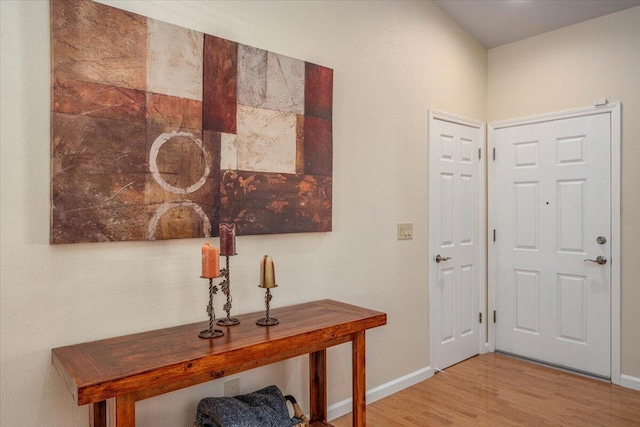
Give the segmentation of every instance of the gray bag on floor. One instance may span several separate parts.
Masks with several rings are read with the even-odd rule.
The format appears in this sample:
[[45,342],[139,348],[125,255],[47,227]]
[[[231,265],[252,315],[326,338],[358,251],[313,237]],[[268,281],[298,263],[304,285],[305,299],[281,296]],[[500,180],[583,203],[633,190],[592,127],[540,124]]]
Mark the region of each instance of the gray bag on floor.
[[[252,393],[230,397],[215,397],[203,398],[198,404],[194,426],[199,427],[300,427],[308,425],[308,420],[292,396],[284,396],[276,385],[272,385]],[[286,399],[292,403],[295,417],[291,418],[286,403]]]

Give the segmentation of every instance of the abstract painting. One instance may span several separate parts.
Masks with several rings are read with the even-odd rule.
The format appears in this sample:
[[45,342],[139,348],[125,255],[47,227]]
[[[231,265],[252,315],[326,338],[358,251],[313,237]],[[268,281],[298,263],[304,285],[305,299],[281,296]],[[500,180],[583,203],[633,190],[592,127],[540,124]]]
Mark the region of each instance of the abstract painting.
[[329,68],[177,26],[87,0],[51,0],[52,83],[51,196],[51,243],[151,240],[217,236],[219,223],[236,223],[239,235],[331,231],[332,222],[332,127],[333,71]]

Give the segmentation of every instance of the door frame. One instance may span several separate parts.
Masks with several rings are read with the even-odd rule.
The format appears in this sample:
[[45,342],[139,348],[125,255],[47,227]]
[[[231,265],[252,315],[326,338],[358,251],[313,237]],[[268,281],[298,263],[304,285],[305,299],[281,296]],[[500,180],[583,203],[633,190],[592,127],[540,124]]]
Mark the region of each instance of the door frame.
[[[495,139],[494,132],[498,129],[591,115],[608,114],[610,118],[611,146],[611,209],[611,308],[611,383],[619,385],[621,380],[620,367],[621,292],[621,102],[609,103],[609,104],[521,118],[499,121],[488,123],[488,152],[493,152]],[[496,300],[495,275],[497,264],[495,244],[487,239],[488,253],[488,262],[487,266],[488,274],[488,313],[494,313]],[[487,192],[488,222],[488,230],[493,229],[492,206],[492,187],[496,179],[494,161],[489,161],[489,168]],[[488,322],[488,339],[489,351],[495,352],[495,323]]]
[[[434,139],[432,134],[433,122],[439,120],[477,129],[479,134],[479,144],[482,155],[479,164],[478,185],[479,211],[476,225],[479,231],[479,238],[478,247],[480,251],[478,255],[478,264],[479,291],[475,302],[483,320],[479,327],[478,348],[478,353],[483,354],[487,352],[487,318],[486,314],[487,288],[486,272],[487,258],[487,245],[486,236],[487,230],[486,211],[486,140],[485,123],[483,122],[432,109],[428,109],[428,154],[429,176],[428,190],[429,212],[429,236],[433,235],[436,225],[431,222],[431,210],[439,206],[439,202],[434,199],[434,193],[431,189],[431,185],[437,181],[431,166],[431,149]],[[430,237],[428,266],[429,274],[429,363],[433,369],[433,356],[438,334],[434,329],[433,312],[432,305],[436,301],[435,292],[435,285],[437,281],[437,269],[434,262],[438,249]]]

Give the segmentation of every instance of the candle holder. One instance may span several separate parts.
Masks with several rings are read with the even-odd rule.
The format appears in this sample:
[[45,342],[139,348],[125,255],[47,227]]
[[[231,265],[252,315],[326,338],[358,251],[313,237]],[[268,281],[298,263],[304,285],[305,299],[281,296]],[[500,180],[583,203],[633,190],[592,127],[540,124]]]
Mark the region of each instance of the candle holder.
[[207,307],[207,312],[209,316],[209,328],[200,332],[198,335],[201,338],[205,339],[216,338],[224,335],[223,331],[219,329],[214,329],[215,312],[213,303],[214,297],[218,290],[217,286],[213,285],[213,278],[208,278],[209,282],[209,303]]
[[[264,318],[261,318],[256,321],[256,324],[260,326],[271,326],[279,324],[279,320],[275,318],[270,318],[270,303],[272,296],[270,290],[272,288],[266,288],[265,299],[266,314]],[[272,286],[277,288],[277,285]]]
[[236,325],[240,323],[239,319],[230,317],[230,313],[232,306],[232,298],[230,292],[230,270],[229,257],[228,254],[225,258],[225,268],[221,269],[221,274],[225,279],[220,283],[222,291],[226,296],[226,302],[223,308],[227,314],[226,318],[218,320],[216,323],[221,326],[231,326]]

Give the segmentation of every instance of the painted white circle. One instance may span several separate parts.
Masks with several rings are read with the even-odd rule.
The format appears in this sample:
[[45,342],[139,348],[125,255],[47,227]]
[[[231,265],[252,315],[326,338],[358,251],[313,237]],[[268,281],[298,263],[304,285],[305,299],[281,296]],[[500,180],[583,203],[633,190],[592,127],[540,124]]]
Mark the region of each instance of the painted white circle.
[[191,139],[201,150],[204,156],[206,162],[207,162],[207,153],[201,140],[194,137],[194,135],[188,132],[171,131],[173,132],[163,133],[156,138],[150,150],[149,168],[155,181],[166,191],[176,194],[186,194],[194,192],[204,185],[210,172],[210,168],[209,164],[205,162],[205,170],[203,176],[194,184],[186,188],[181,188],[173,186],[165,181],[160,174],[157,165],[157,158],[159,151],[163,144],[172,138],[180,136]]
[[149,223],[148,233],[149,235],[149,240],[155,240],[155,233],[157,225],[161,217],[169,210],[178,207],[188,207],[198,214],[203,219],[203,230],[205,238],[211,237],[211,222],[201,206],[189,200],[180,200],[182,201],[166,202],[159,206],[157,210],[154,213]]

